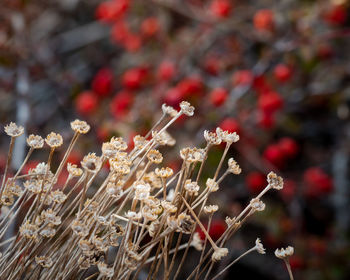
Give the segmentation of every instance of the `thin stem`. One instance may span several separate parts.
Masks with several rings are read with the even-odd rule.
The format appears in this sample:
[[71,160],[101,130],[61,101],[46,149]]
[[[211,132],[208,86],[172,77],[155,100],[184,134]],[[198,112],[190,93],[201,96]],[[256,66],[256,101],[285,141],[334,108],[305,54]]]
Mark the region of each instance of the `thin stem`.
[[283,259],[286,265],[289,275],[290,280],[294,280],[293,273],[292,275],[292,270],[290,264],[289,259]]

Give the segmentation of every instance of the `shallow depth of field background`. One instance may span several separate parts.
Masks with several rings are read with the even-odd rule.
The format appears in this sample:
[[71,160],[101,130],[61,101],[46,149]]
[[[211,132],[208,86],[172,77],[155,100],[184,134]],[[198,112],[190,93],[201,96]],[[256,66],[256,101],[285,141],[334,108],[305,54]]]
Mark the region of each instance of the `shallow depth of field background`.
[[[220,204],[221,212],[216,215],[210,233],[215,240],[225,229],[224,217],[235,216],[251,197],[265,187],[265,175],[272,169],[286,179],[283,191],[269,193],[264,200],[268,206],[265,211],[254,216],[239,232],[230,244],[231,251],[227,262],[252,245],[258,235],[267,249],[267,256],[252,254],[231,269],[227,279],[288,279],[282,262],[273,256],[274,248],[290,245],[295,246],[295,254],[290,260],[296,279],[350,279],[349,210],[350,66],[350,3],[346,0],[321,1],[301,0],[258,1],[202,0],[112,0],[105,2],[94,0],[2,0],[0,8],[0,117],[1,125],[14,121],[24,126],[27,134],[34,133],[44,136],[51,131],[61,132],[67,143],[72,134],[68,123],[76,118],[86,120],[92,127],[92,131],[80,140],[78,147],[68,161],[78,163],[88,151],[100,152],[100,144],[115,135],[122,136],[132,145],[132,138],[137,134],[145,134],[161,114],[161,104],[166,103],[175,107],[183,100],[189,100],[196,108],[194,117],[177,121],[169,131],[177,140],[177,146],[163,151],[167,165],[176,170],[179,166],[178,153],[182,146],[204,146],[203,131],[220,125],[223,129],[239,132],[241,140],[231,148],[229,154],[239,162],[244,172],[238,176],[228,176],[219,192],[212,196],[211,203]],[[205,173],[212,176],[223,149],[219,147],[211,151]],[[15,147],[14,167],[18,167],[24,155],[25,140],[23,136]],[[8,139],[1,133],[0,169],[5,167]],[[42,151],[28,164],[27,169],[47,157]]]

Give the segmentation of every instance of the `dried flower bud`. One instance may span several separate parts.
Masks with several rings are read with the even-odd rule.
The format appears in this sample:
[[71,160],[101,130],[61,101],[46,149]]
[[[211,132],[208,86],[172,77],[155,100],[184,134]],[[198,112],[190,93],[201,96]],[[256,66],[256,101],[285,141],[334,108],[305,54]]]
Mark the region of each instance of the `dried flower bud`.
[[219,188],[219,186],[217,182],[214,181],[216,180],[209,178],[208,178],[206,182],[206,186],[208,187],[210,193],[211,192],[216,192]]
[[218,209],[219,208],[218,205],[209,205],[204,207],[204,212],[207,214],[211,214],[215,213]]
[[9,206],[13,205],[14,201],[14,195],[8,192],[6,192],[4,191],[1,197],[0,204],[1,202],[1,205]]
[[265,205],[259,198],[255,198],[251,200],[250,203],[251,208],[256,211],[260,211],[259,212],[264,210],[265,209]]
[[109,244],[108,239],[105,239],[98,237],[95,236],[93,239],[93,243],[95,246],[97,250],[102,251],[104,252],[108,250],[108,249]]
[[90,128],[90,124],[89,126],[85,121],[83,121],[76,119],[76,120],[71,122],[71,126],[72,130],[76,132],[81,134],[85,134],[89,132]]
[[174,117],[179,113],[171,106],[167,106],[166,104],[162,104],[162,109],[163,113],[168,115],[173,118]]
[[212,256],[212,259],[214,262],[219,261],[224,257],[227,256],[228,252],[228,249],[226,248],[216,248],[218,249],[214,249],[214,252]]
[[199,185],[194,180],[192,183],[190,179],[189,179],[185,181],[184,188],[188,194],[192,196],[192,195],[197,196],[198,194],[199,189],[200,189]]
[[56,203],[60,204],[64,203],[67,198],[67,196],[61,191],[57,190],[52,192],[51,191],[50,196],[51,196],[53,201]]
[[99,204],[95,201],[90,200],[92,199],[87,199],[84,204],[84,209],[87,213],[94,214],[96,213],[99,206]]
[[147,154],[147,156],[148,160],[153,163],[158,164],[162,162],[163,158],[162,154],[157,150],[153,149]]
[[161,169],[157,168],[155,170],[155,174],[159,177],[163,178],[167,178],[173,175],[173,170],[171,168],[167,167],[166,168],[162,167]]
[[114,144],[110,142],[106,142],[102,144],[102,153],[105,157],[109,159],[114,158],[117,156],[118,150]]
[[128,218],[132,220],[136,220],[134,221],[141,219],[142,216],[141,213],[139,213],[132,211],[129,210],[129,211],[124,215]]
[[177,218],[174,216],[168,216],[167,219],[167,224],[170,229],[174,230],[178,230],[179,228],[179,226]]
[[144,219],[148,221],[155,221],[158,217],[158,215],[152,211],[152,210],[149,206],[146,205],[142,208],[141,212]]
[[63,139],[61,135],[53,132],[52,132],[46,137],[45,141],[49,147],[50,146],[52,148],[56,148],[60,147],[63,143]]
[[267,181],[270,187],[274,189],[279,190],[283,189],[283,181],[282,177],[278,176],[273,172],[270,172],[267,176]]
[[227,142],[225,143],[231,144],[236,142],[239,141],[240,137],[239,136],[236,132],[231,133],[227,131],[223,131],[219,126],[216,130],[217,137],[218,136],[221,140],[223,142]]
[[108,183],[106,189],[106,191],[108,195],[113,197],[117,199],[118,199],[123,195],[123,191],[121,187],[116,185],[113,183]]
[[285,259],[288,258],[294,254],[294,248],[292,246],[288,246],[288,247],[284,249],[285,248],[277,249],[275,251],[275,256],[281,259]]
[[148,229],[149,235],[152,237],[156,236],[155,235],[159,230],[160,222],[158,220],[154,220],[156,221],[153,221],[150,225]]
[[203,149],[194,148],[190,148],[186,147],[188,148],[184,148],[180,151],[180,155],[182,159],[189,163],[200,162],[201,162],[204,160],[205,150]]
[[153,131],[152,132],[152,137],[155,143],[162,146],[165,145],[171,146],[175,145],[176,141],[169,133],[165,131],[159,132],[155,130]]
[[6,191],[7,191],[11,194],[16,196],[20,196],[24,193],[23,192],[22,188],[18,185],[13,183],[13,184],[8,185],[7,189],[6,187]]
[[38,149],[42,148],[44,144],[44,140],[41,136],[37,135],[35,135],[31,134],[31,135],[27,137],[27,142],[28,146],[29,146],[34,149]]
[[81,239],[78,244],[79,248],[83,251],[89,251],[93,250],[93,246],[94,247],[92,243],[89,240],[85,239]]
[[242,170],[241,169],[237,162],[232,158],[231,157],[228,161],[228,172],[229,172],[236,175],[240,174]]
[[218,135],[214,132],[210,132],[206,130],[204,132],[204,137],[208,144],[209,145],[217,145],[221,144],[221,140],[222,141],[220,137],[218,137]]
[[133,140],[135,148],[140,150],[146,146],[149,141],[142,136],[138,135],[137,135],[135,136],[134,136]]
[[190,103],[186,101],[182,101],[180,104],[181,112],[186,115],[189,116],[193,116],[195,108],[193,106],[192,107]]
[[46,256],[39,256],[41,257],[35,256],[35,260],[37,264],[45,268],[50,268],[53,264],[53,262],[51,258]]
[[255,244],[255,247],[258,253],[263,254],[265,254],[265,248],[264,248],[262,243],[261,242],[259,238],[257,238],[255,242],[256,246]]
[[5,131],[8,136],[14,137],[18,137],[24,133],[24,128],[21,126],[17,126],[16,123],[10,122],[11,123],[5,126]]

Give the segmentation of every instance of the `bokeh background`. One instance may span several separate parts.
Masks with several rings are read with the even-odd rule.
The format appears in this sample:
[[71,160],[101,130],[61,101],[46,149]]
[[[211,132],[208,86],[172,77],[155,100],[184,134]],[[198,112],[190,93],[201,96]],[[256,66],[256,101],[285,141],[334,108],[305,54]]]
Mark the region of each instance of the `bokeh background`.
[[[77,164],[88,151],[100,152],[100,143],[115,135],[123,136],[131,147],[133,135],[146,133],[161,114],[161,104],[166,103],[175,107],[183,100],[189,100],[196,108],[194,117],[177,121],[170,132],[177,140],[177,146],[164,151],[168,166],[178,169],[178,152],[181,147],[203,145],[203,131],[219,126],[226,130],[237,131],[242,138],[228,153],[240,163],[243,171],[240,176],[226,178],[220,191],[212,197],[212,202],[221,205],[221,213],[216,215],[209,233],[217,239],[225,228],[224,216],[235,216],[250,199],[264,187],[267,172],[273,170],[285,178],[285,187],[281,192],[268,194],[265,199],[267,209],[250,220],[230,243],[231,253],[227,261],[237,256],[260,236],[267,249],[267,256],[251,255],[232,268],[226,279],[288,279],[282,262],[274,257],[275,248],[290,245],[295,246],[295,254],[290,260],[296,279],[350,279],[349,210],[350,66],[350,3],[346,0],[263,0],[257,1],[243,0],[105,0],[2,0],[0,8],[0,118],[2,126],[12,120],[24,126],[27,133],[36,133],[43,136],[52,131],[60,132],[66,140],[70,138],[69,122],[77,117],[91,123],[92,130],[80,143],[68,160]],[[219,147],[211,152],[205,172],[209,177],[214,171],[223,149]],[[25,138],[16,142],[13,167],[18,167],[25,153]],[[0,169],[5,166],[8,140],[1,134]],[[39,152],[27,166],[27,170],[44,158]]]

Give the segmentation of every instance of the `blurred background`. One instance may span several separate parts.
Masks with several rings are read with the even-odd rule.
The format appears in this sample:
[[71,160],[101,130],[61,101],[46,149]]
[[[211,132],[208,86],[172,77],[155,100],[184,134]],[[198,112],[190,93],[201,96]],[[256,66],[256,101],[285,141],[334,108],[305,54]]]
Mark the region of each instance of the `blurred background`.
[[[296,279],[350,279],[349,210],[350,66],[350,3],[346,0],[263,0],[257,1],[243,0],[108,0],[2,0],[0,8],[0,118],[2,126],[12,121],[24,126],[27,134],[34,133],[44,136],[52,131],[60,132],[67,141],[72,134],[68,123],[76,118],[84,119],[92,125],[92,131],[82,139],[68,160],[77,164],[88,151],[100,152],[100,144],[115,135],[123,136],[131,147],[133,135],[146,133],[161,114],[161,104],[166,103],[175,107],[183,100],[189,100],[196,108],[194,118],[178,120],[169,132],[177,139],[177,145],[164,151],[167,165],[176,170],[179,166],[178,153],[182,146],[204,146],[203,130],[218,127],[240,133],[241,140],[231,148],[229,154],[239,162],[243,170],[240,176],[226,178],[220,191],[213,196],[211,203],[222,205],[221,213],[216,215],[210,231],[213,238],[218,238],[225,228],[225,216],[236,216],[252,197],[264,188],[268,171],[273,170],[285,178],[285,188],[279,192],[272,192],[265,197],[267,208],[249,221],[231,241],[228,262],[250,247],[258,235],[267,249],[267,256],[250,255],[232,268],[226,279],[233,277],[251,279],[288,279],[283,262],[275,258],[273,252],[277,248],[291,245],[296,248],[291,263]],[[218,147],[211,152],[205,172],[207,176],[212,176],[224,147]],[[25,137],[16,142],[13,168],[18,167],[25,154]],[[1,133],[0,168],[4,168],[9,140]],[[43,154],[37,153],[28,164],[27,170],[43,159]]]

